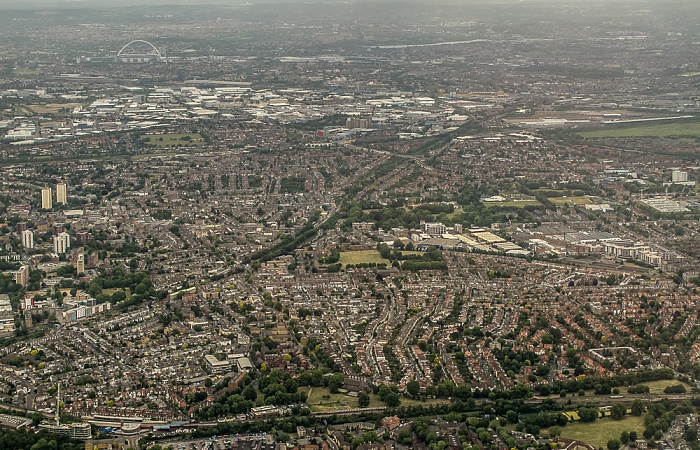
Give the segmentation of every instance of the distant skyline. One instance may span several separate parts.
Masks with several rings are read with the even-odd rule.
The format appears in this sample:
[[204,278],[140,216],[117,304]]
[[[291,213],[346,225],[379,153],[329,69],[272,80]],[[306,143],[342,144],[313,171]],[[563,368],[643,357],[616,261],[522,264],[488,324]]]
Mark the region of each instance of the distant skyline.
[[[226,5],[280,3],[384,3],[396,2],[399,0],[36,0],[29,2],[22,0],[0,0],[0,8],[8,8],[35,9],[49,7],[117,7],[138,5],[142,6],[159,5]],[[557,0],[435,0],[417,0],[412,3],[440,3],[444,4],[457,3],[555,3],[563,4],[591,3],[591,0],[570,0],[562,2]],[[637,3],[645,3],[649,4],[658,3],[672,4],[677,3],[686,3],[693,0],[662,1],[658,0],[625,0],[621,2],[617,0],[592,0],[596,2]]]

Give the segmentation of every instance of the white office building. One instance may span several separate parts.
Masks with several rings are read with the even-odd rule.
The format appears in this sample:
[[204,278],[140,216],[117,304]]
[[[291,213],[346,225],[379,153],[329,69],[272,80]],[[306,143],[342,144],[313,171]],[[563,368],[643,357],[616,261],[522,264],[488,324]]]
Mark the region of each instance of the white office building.
[[52,209],[52,205],[53,201],[52,196],[52,190],[49,186],[49,188],[42,188],[41,191],[41,205],[42,209]]
[[22,233],[22,246],[26,249],[33,249],[34,247],[34,235],[33,231],[29,230],[24,230]]
[[688,180],[688,173],[684,171],[677,170],[673,170],[672,173],[672,182],[675,183],[687,182]]
[[56,185],[56,202],[59,204],[63,204],[64,206],[67,202],[67,188],[65,183],[60,183]]
[[54,251],[57,254],[65,254],[70,247],[70,236],[67,232],[63,232],[53,237]]

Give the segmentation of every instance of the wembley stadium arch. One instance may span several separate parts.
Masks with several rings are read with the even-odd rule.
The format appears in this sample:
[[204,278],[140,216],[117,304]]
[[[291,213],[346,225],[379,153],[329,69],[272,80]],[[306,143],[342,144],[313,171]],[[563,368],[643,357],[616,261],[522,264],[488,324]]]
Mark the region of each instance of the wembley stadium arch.
[[154,45],[147,41],[143,40],[133,40],[122,47],[116,55],[116,59],[118,62],[129,63],[143,63],[158,62],[162,60],[163,56],[159,50]]

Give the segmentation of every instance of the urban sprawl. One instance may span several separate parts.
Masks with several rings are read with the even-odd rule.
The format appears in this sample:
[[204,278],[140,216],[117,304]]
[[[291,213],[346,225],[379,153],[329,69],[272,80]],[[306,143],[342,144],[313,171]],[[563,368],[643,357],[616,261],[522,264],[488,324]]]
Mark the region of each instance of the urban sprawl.
[[597,1],[567,5],[554,2],[330,3],[283,3],[212,6],[161,6],[7,9],[0,12],[0,422],[0,448],[41,450],[416,449],[699,449],[700,269],[700,123],[697,6],[693,1]]

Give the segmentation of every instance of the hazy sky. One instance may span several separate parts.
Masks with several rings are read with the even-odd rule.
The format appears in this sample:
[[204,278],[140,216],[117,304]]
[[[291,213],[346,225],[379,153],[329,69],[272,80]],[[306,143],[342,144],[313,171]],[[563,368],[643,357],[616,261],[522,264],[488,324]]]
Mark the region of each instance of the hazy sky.
[[197,4],[229,4],[246,3],[245,1],[235,0],[133,0],[33,0],[29,1],[23,0],[0,0],[0,7],[19,7],[29,9],[34,9],[48,7],[97,7],[101,6],[108,7],[113,7],[135,5],[155,5],[176,4],[180,5]]
[[[228,5],[247,4],[282,3],[292,4],[297,3],[365,3],[370,5],[374,3],[399,3],[403,0],[0,0],[0,9],[16,8],[21,9],[62,8],[82,8],[136,6],[163,5]],[[698,0],[407,0],[420,3],[462,4],[477,3],[481,4],[498,3],[549,3],[575,5],[575,4],[606,3],[624,4],[637,3],[641,5],[668,5],[698,2]]]

